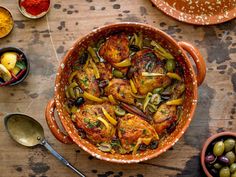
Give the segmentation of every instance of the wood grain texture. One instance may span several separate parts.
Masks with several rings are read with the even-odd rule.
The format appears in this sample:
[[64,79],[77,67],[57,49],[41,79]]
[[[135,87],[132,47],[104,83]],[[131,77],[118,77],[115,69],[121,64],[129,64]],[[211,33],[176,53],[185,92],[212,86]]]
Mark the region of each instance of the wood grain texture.
[[[204,140],[213,133],[226,130],[236,131],[236,19],[226,23],[215,26],[194,26],[175,21],[158,10],[147,0],[134,0],[130,1],[120,0],[72,0],[68,1],[58,0],[53,0],[51,9],[48,15],[38,20],[30,20],[21,15],[17,8],[15,1],[1,0],[1,5],[8,8],[12,12],[15,22],[15,27],[11,34],[5,38],[0,40],[0,47],[13,46],[21,48],[26,54],[30,60],[31,64],[30,76],[20,85],[12,87],[0,88],[0,170],[0,176],[7,177],[72,177],[76,175],[65,167],[41,147],[25,148],[13,142],[8,136],[3,123],[3,118],[7,113],[18,112],[24,113],[36,118],[44,127],[46,137],[52,146],[62,155],[89,177],[105,177],[109,176],[140,177],[200,177],[204,176],[199,163],[199,153]],[[207,73],[205,81],[199,89],[199,103],[193,121],[185,134],[172,149],[157,158],[138,164],[125,165],[113,164],[95,159],[75,145],[64,145],[57,141],[48,129],[44,116],[44,111],[47,101],[53,97],[53,89],[56,70],[62,58],[77,38],[102,25],[121,21],[130,21],[146,23],[157,27],[166,32],[178,41],[187,41],[198,47],[207,63]]]

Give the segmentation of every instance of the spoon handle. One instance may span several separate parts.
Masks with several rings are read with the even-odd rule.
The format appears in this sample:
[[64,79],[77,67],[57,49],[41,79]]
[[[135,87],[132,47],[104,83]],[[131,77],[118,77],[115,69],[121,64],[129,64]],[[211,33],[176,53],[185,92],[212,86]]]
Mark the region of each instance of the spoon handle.
[[44,139],[44,140],[41,141],[41,143],[44,147],[50,151],[53,156],[54,154],[54,158],[55,157],[69,168],[71,169],[76,173],[82,177],[87,177],[83,174],[72,165],[57,152],[50,146],[48,142]]

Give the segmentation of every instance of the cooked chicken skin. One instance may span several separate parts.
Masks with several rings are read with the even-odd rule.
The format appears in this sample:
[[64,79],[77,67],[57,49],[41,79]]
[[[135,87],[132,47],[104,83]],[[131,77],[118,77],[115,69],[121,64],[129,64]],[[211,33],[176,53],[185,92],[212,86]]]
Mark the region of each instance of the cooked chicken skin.
[[128,36],[122,33],[123,34],[119,34],[111,36],[107,39],[103,46],[102,45],[99,51],[99,55],[107,61],[112,65],[119,70],[124,73],[126,73],[128,69],[127,67],[120,68],[115,66],[115,65],[113,64],[118,63],[128,58],[129,58],[129,43]]
[[[102,107],[114,118],[115,118],[114,107],[107,103],[103,103],[98,105],[99,104],[94,105],[86,104],[82,105],[79,110],[76,114],[76,120],[77,126],[85,131],[86,133],[87,138],[91,140],[93,143],[110,142],[115,136],[115,128],[105,117],[102,111]],[[105,124],[99,120],[98,121],[98,117],[105,119],[108,124],[109,127],[105,126]]]
[[164,103],[159,107],[157,111],[154,115],[153,119],[154,121],[154,125],[153,125],[155,129],[158,134],[161,134],[169,127],[175,122],[177,121],[177,110],[176,106],[173,106],[167,105]]
[[158,73],[163,74],[164,74],[164,64],[161,60],[157,58],[153,50],[149,49],[145,49],[136,53],[132,58],[132,68],[135,72],[133,74],[133,80],[136,87],[138,91],[141,95],[144,95],[156,88],[159,87],[167,86],[171,83],[171,79],[170,78],[166,76],[162,76],[150,77],[142,76],[142,72]]
[[101,63],[101,62],[97,64],[97,67],[99,71],[100,75],[100,80],[108,80],[112,79],[112,66],[108,63]]
[[149,143],[154,140],[158,140],[159,138],[154,128],[147,122],[138,116],[131,114],[126,114],[125,116],[120,119],[119,118],[118,129],[118,136],[121,142],[122,147],[128,152],[133,151],[136,144],[138,143],[139,139],[149,139],[150,142]]
[[131,88],[130,84],[128,80],[120,79],[112,79],[109,83],[109,84],[105,89],[105,94],[107,95],[111,95],[116,99],[123,102],[130,104],[134,104],[135,103],[135,99],[131,94],[132,91]]
[[82,69],[78,70],[78,75],[77,73],[78,78],[78,82],[80,87],[85,91],[95,96],[99,97],[100,95],[100,90],[98,84],[98,82],[95,77],[93,69],[91,66],[89,66],[84,69],[80,68]]
[[129,57],[129,43],[128,36],[124,34],[117,34],[119,35],[114,35],[108,38],[108,39],[104,44],[99,51],[99,55],[109,62],[112,63],[118,63],[125,59]]

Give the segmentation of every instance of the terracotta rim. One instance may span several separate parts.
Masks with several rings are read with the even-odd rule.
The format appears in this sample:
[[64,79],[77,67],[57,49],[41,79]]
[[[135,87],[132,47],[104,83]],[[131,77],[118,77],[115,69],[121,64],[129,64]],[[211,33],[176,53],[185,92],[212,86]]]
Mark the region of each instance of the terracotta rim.
[[223,23],[233,19],[236,18],[236,7],[228,11],[226,12],[228,12],[226,16],[223,14],[215,15],[211,16],[207,16],[208,18],[209,19],[205,19],[205,15],[204,17],[199,15],[187,14],[189,13],[182,12],[174,8],[169,5],[165,1],[161,0],[150,0],[156,7],[167,15],[179,21],[185,22],[190,24],[199,25],[211,25]]
[[[185,123],[182,128],[171,142],[164,146],[162,149],[152,153],[144,157],[134,157],[134,159],[124,159],[107,157],[106,153],[103,153],[102,155],[92,151],[76,138],[73,135],[65,120],[60,119],[64,128],[69,134],[70,138],[85,151],[99,159],[104,160],[111,162],[122,163],[136,163],[156,157],[167,150],[175,144],[184,133],[188,127],[193,117],[196,106],[197,100],[197,80],[195,75],[193,67],[186,54],[185,51],[174,39],[164,32],[158,29],[146,24],[136,23],[125,22],[123,23],[117,23],[98,28],[89,33],[83,37],[77,40],[67,53],[61,62],[60,66],[57,73],[55,84],[55,102],[59,117],[63,114],[60,109],[61,107],[59,96],[60,90],[57,88],[60,82],[60,76],[63,71],[64,65],[68,60],[72,53],[75,47],[82,41],[86,40],[90,34],[92,36],[98,32],[115,28],[118,26],[123,28],[134,27],[150,28],[160,35],[167,39],[169,43],[182,52],[182,55],[188,67],[188,69],[191,73],[192,82],[193,80],[192,87],[193,91],[192,95],[193,101],[190,107],[191,108],[188,114],[188,120],[187,117]],[[51,111],[45,113],[47,118],[55,119],[51,116],[54,111],[54,107],[49,103],[46,109]],[[50,129],[53,125],[49,125]],[[201,73],[204,75],[203,78],[204,79],[205,74]],[[201,62],[205,62],[202,59]],[[65,139],[67,135],[64,135]]]
[[205,142],[202,149],[201,154],[201,164],[203,169],[205,173],[208,177],[212,177],[212,176],[209,172],[205,164],[205,154],[207,149],[211,142],[218,138],[222,136],[232,136],[236,138],[236,132],[232,132],[226,131],[228,132],[223,132],[215,134],[209,137]]

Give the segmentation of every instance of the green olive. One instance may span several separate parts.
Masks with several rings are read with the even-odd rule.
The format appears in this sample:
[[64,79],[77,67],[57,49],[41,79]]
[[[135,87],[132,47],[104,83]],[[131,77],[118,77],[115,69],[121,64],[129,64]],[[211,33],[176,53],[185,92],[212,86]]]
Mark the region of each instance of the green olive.
[[216,143],[213,148],[213,154],[216,156],[221,156],[224,152],[224,148],[225,150],[223,141],[220,141]]
[[236,171],[236,163],[234,163],[230,165],[230,171],[231,173],[235,173]]
[[155,88],[152,92],[153,94],[157,94],[158,92],[158,94],[162,92],[163,92],[164,88],[162,87],[158,87],[160,88]]
[[220,169],[219,176],[222,177],[230,177],[230,171],[229,167],[223,167]]
[[126,112],[124,111],[126,110],[121,109],[118,105],[115,109],[115,114],[118,116],[124,116]]
[[222,166],[220,163],[216,163],[213,165],[215,169],[219,169],[223,167]]
[[110,152],[112,148],[110,144],[104,142],[98,145],[98,149],[99,149],[104,152]]
[[168,72],[172,72],[175,68],[175,64],[176,64],[174,60],[172,59],[168,59],[170,60],[167,60],[165,67]]
[[113,70],[113,76],[119,78],[123,78],[124,76],[124,75],[121,71],[117,70]]
[[230,138],[224,141],[225,151],[226,152],[228,152],[232,150],[235,146],[235,140],[231,138]]
[[235,159],[235,153],[234,155],[233,151],[230,151],[226,153],[225,156],[229,159],[229,163],[230,165],[234,163]]
[[231,177],[236,177],[236,173],[235,171],[232,175],[231,173]]

